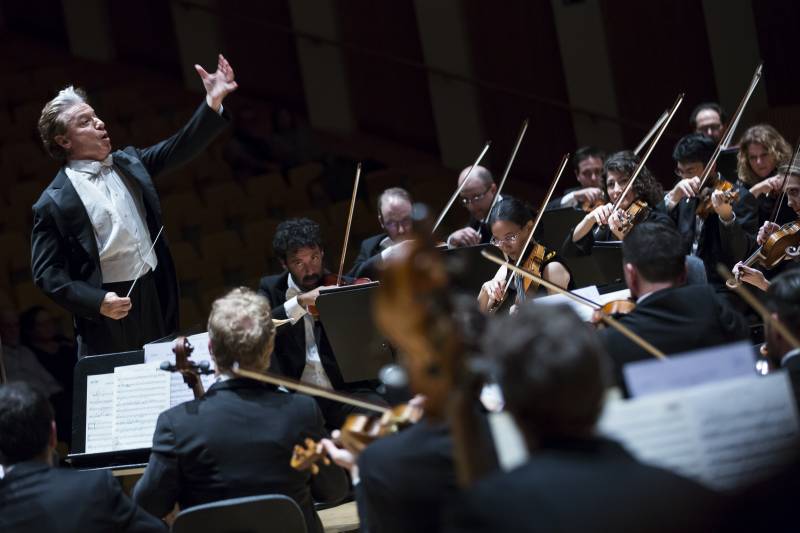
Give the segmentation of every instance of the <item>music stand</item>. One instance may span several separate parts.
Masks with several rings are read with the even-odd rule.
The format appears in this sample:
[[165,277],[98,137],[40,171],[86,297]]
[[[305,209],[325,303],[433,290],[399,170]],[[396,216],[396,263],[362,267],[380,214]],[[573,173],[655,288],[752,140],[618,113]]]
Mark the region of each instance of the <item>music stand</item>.
[[585,216],[584,212],[571,207],[550,210],[546,210],[543,215],[540,223],[534,235],[537,242],[552,250],[560,250],[567,236],[570,232],[581,220]]
[[87,377],[91,375],[95,375],[113,373],[116,367],[144,363],[144,350],[139,350],[132,351],[84,357],[78,361],[74,369],[73,415],[72,426],[72,452],[66,459],[76,468],[85,469],[116,467],[128,467],[132,468],[143,466],[147,463],[150,449],[134,449],[85,454],[86,408]]
[[568,264],[574,280],[575,286],[579,288],[594,285],[599,287],[612,284],[617,284],[624,281],[622,262],[621,241],[611,241],[605,242],[599,241],[593,246],[591,254],[570,259]]
[[378,371],[383,367],[394,362],[393,350],[383,336],[378,332],[372,316],[372,299],[379,282],[372,282],[364,284],[353,285],[321,290],[316,302],[319,315],[345,383],[378,379]]
[[442,253],[450,274],[450,283],[453,288],[468,291],[477,295],[485,282],[493,278],[498,269],[497,265],[487,260],[480,255],[485,248],[499,257],[503,254],[492,244],[479,244],[479,245],[446,249],[442,249]]

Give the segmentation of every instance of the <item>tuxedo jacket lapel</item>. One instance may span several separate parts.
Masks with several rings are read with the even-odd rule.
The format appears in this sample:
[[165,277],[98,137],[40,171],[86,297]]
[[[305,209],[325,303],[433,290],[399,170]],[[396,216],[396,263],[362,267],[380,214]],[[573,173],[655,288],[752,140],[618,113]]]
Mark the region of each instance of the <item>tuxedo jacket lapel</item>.
[[76,238],[87,253],[95,262],[99,264],[99,255],[91,221],[85,208],[78,194],[62,167],[48,192],[55,203],[61,215],[59,223],[63,225],[67,232]]
[[127,176],[134,179],[138,184],[142,193],[143,200],[148,217],[148,228],[151,233],[151,237],[154,238],[160,227],[153,227],[160,224],[161,216],[158,198],[158,194],[148,172],[139,160],[130,156],[123,151],[117,151],[113,153],[114,164]]

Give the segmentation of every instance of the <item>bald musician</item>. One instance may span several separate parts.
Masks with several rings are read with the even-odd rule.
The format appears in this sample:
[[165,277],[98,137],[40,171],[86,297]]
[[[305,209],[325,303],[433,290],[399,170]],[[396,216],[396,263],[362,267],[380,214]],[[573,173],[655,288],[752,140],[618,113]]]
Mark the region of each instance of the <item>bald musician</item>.
[[531,303],[521,306],[516,314],[499,318],[492,323],[484,340],[485,355],[493,361],[507,408],[523,435],[530,455],[526,463],[510,471],[494,473],[479,481],[456,498],[449,514],[449,532],[629,532],[636,531],[667,532],[708,531],[715,517],[716,496],[696,483],[665,470],[639,463],[620,443],[598,436],[594,428],[602,411],[605,391],[605,354],[593,331],[567,305],[548,306],[546,311]]
[[459,187],[466,181],[458,200],[467,210],[470,216],[467,226],[452,233],[447,240],[447,244],[451,248],[476,245],[489,242],[491,238],[491,232],[484,222],[497,193],[497,186],[491,173],[487,168],[478,165],[470,172],[471,167],[467,167],[461,171],[457,183]]
[[412,208],[412,200],[410,195],[404,188],[394,187],[384,190],[377,201],[378,220],[383,232],[366,239],[361,243],[359,253],[348,275],[354,277],[366,277],[374,280],[379,278],[379,272],[381,264],[388,259],[402,252],[404,242],[408,240],[413,229]]
[[336,465],[321,465],[316,477],[289,467],[293,446],[308,438],[318,440],[326,435],[322,415],[314,400],[306,395],[281,392],[276,387],[249,379],[237,377],[230,372],[235,363],[245,370],[262,372],[268,368],[275,338],[275,331],[267,299],[246,288],[239,288],[214,301],[208,321],[209,348],[217,369],[217,380],[201,399],[182,403],[160,414],[157,421],[150,458],[143,476],[134,489],[134,498],[144,509],[157,516],[166,516],[178,502],[182,510],[201,504],[229,498],[266,494],[283,494],[291,497],[300,506],[309,532],[322,532],[322,525],[312,506],[314,501],[338,502],[346,495],[348,485],[344,471]]

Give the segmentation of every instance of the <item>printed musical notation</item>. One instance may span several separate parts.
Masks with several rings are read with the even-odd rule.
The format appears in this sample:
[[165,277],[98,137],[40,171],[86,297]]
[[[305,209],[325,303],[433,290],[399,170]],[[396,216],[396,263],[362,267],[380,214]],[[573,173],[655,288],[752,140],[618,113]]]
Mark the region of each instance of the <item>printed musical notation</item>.
[[130,365],[115,368],[112,437],[112,446],[114,450],[150,447],[158,415],[170,407],[170,375],[160,369],[159,364]]
[[85,453],[91,453],[103,452],[112,450],[112,437],[114,394],[114,373],[87,376],[86,402]]

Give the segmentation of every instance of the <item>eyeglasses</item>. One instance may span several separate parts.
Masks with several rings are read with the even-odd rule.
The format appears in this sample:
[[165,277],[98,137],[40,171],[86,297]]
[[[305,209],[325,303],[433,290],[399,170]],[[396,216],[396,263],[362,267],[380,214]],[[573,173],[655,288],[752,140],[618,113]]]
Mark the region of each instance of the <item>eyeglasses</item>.
[[481,193],[470,197],[459,197],[463,205],[466,206],[479,201],[484,198],[491,188],[491,186],[485,190]]
[[716,132],[722,130],[722,124],[718,123],[714,123],[696,127],[698,132],[702,133],[709,132]]
[[674,171],[674,175],[680,179],[687,178],[692,178],[698,176],[702,173],[702,169],[698,172],[692,169],[681,169],[679,168]]
[[384,221],[383,226],[388,230],[393,232],[398,230],[401,226],[404,228],[410,228],[413,222],[412,218],[408,217],[410,218],[405,218],[399,221]]
[[520,235],[521,235],[522,231],[521,231],[508,235],[501,239],[498,239],[494,237],[490,238],[490,243],[496,246],[500,246],[501,244],[505,244],[510,245],[516,242]]

